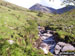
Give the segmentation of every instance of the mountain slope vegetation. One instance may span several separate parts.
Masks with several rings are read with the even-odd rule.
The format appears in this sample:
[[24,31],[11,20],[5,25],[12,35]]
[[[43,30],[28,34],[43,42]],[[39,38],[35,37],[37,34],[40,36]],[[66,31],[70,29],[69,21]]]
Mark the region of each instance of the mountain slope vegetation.
[[[75,23],[75,14],[74,16],[75,12],[75,9],[66,13],[60,15],[58,14],[55,15],[55,14],[42,13],[42,12],[31,11],[29,10],[15,5],[4,1],[0,1],[0,55],[3,56],[53,56],[50,52],[48,55],[44,55],[43,51],[41,50],[39,50],[35,48],[34,47],[33,43],[39,38],[38,35],[38,25],[46,27],[47,26],[52,30],[57,32],[60,36],[61,39],[63,39],[63,41],[66,41],[65,36],[68,36],[68,38],[67,42],[70,43],[75,44],[72,42],[75,42],[75,37],[74,39],[75,35],[75,30],[74,32],[75,28],[75,25],[74,27]],[[9,44],[9,40],[13,40],[14,42],[14,44],[10,45],[12,44]],[[67,28],[64,27],[66,26]],[[70,26],[70,30],[69,28]]]
[[[34,47],[33,44],[36,39],[38,39],[38,32],[36,20],[33,20],[38,17],[36,15],[37,13],[29,11],[29,10],[21,8],[22,7],[14,6],[13,4],[8,3],[8,6],[2,4],[6,4],[8,2],[1,1],[0,6],[0,55],[3,56],[39,56],[37,55],[42,56],[42,55],[45,56],[47,55],[44,55],[43,51],[39,50],[35,50],[37,49],[32,47]],[[13,40],[14,42],[14,44],[10,45],[9,42],[9,40]],[[51,55],[50,53],[49,55]],[[14,8],[15,7],[15,10]]]

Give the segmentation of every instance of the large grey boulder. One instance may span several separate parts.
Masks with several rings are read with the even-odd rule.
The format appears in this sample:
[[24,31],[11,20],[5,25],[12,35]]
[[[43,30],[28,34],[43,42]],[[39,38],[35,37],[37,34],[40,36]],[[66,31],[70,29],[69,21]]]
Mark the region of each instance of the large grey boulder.
[[62,47],[64,47],[66,44],[67,43],[61,42],[56,43]]
[[74,51],[75,49],[75,47],[71,46],[73,45],[68,44],[67,45],[63,47],[61,51]]

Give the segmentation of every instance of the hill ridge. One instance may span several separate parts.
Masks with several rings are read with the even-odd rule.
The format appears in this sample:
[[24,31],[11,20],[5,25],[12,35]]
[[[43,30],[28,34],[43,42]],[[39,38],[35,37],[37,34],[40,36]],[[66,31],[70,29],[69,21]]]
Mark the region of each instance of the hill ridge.
[[34,5],[30,8],[28,9],[32,10],[44,12],[50,13],[54,13],[61,14],[65,12],[72,10],[70,9],[75,9],[75,6],[69,5],[69,6],[58,9],[55,9],[50,7],[44,6],[41,4],[36,4]]

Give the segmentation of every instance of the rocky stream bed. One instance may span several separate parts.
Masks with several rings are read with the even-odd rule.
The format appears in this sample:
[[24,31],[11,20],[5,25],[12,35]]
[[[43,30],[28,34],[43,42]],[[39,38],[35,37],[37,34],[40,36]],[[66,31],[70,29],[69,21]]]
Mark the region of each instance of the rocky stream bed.
[[[60,53],[63,53],[67,51],[73,51],[72,54],[75,54],[75,46],[71,44],[64,42],[58,40],[58,35],[54,33],[56,32],[49,29],[46,29],[43,27],[38,26],[39,34],[38,32],[39,40],[38,38],[34,44],[35,48],[42,49],[44,53],[44,54],[48,54],[50,52],[55,56],[61,56]],[[15,42],[12,40],[8,40],[9,43],[12,44]],[[75,56],[73,55],[66,55],[69,56]],[[70,54],[70,53],[69,52],[69,54]]]
[[[44,29],[44,27],[40,27],[40,26],[38,26],[39,33],[38,36],[39,36],[39,39],[37,40],[36,44],[40,44],[35,46],[37,46],[37,48],[39,48],[43,50],[45,54],[48,54],[50,52],[54,54],[54,56],[56,56],[57,55],[58,56],[60,52],[65,52],[65,51],[75,51],[75,46],[72,45],[68,43],[62,42],[61,41],[57,41],[57,37],[54,35],[54,31],[48,30],[47,29]],[[39,42],[38,41],[39,41]],[[38,42],[38,43],[37,42]]]

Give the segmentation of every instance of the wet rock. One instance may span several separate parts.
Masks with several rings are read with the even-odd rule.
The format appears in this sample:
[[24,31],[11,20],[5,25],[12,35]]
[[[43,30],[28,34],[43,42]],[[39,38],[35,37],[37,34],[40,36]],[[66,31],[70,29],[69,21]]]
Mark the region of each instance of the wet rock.
[[49,37],[53,36],[52,35],[52,34],[45,33],[42,35]]
[[56,50],[60,50],[62,48],[58,45],[56,45],[55,48]]
[[62,47],[66,45],[66,43],[62,42],[60,42],[56,43]]
[[72,45],[68,44],[66,46],[65,45],[61,51],[74,51],[75,49]]
[[56,55],[59,54],[60,50],[55,50],[55,53]]
[[58,45],[56,45],[55,48],[55,54],[59,54],[59,53],[61,49],[62,48]]
[[40,40],[44,40],[48,38],[49,37],[43,36],[39,37],[42,39]]
[[44,54],[48,54],[49,52],[50,46],[49,48],[48,44],[44,43],[41,43],[40,47],[38,47],[44,51]]

